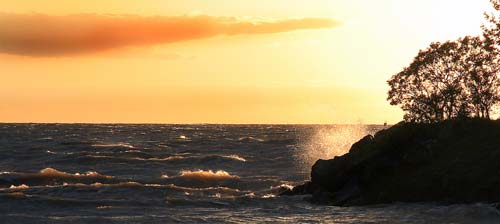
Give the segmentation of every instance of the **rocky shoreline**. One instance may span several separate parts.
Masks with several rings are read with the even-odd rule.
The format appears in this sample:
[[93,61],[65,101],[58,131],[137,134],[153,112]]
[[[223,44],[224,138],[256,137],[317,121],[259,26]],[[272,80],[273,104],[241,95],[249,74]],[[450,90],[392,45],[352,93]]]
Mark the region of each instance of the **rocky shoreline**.
[[425,124],[407,123],[402,122],[387,129],[380,131],[373,136],[369,135],[354,143],[347,154],[328,160],[318,160],[312,167],[310,181],[283,192],[281,195],[310,195],[309,200],[314,203],[342,206],[349,206],[401,202],[473,203],[477,202],[494,203],[500,202],[500,121],[495,121],[480,119],[468,119],[466,120],[451,120],[438,123]]

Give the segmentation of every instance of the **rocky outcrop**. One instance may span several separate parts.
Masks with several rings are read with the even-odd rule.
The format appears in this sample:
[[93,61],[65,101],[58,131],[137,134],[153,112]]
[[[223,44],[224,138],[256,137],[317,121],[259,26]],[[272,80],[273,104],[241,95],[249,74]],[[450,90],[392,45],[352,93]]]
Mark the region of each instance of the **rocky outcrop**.
[[318,160],[311,169],[311,181],[284,193],[286,195],[311,194],[310,201],[318,203],[347,206],[397,202],[431,202],[462,203],[483,202],[496,203],[500,202],[500,121],[478,120],[449,121],[432,124],[418,124],[400,123],[388,129],[380,131],[373,136],[367,136],[351,146],[350,152],[345,155],[328,160]]

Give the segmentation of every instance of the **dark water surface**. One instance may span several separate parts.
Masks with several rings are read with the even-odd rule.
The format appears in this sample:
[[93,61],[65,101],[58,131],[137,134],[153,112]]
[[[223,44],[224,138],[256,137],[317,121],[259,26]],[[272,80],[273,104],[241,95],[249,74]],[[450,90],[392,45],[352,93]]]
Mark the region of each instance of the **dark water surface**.
[[110,124],[0,124],[0,223],[241,223],[273,223],[277,222],[296,223],[500,223],[500,213],[490,205],[483,204],[467,205],[397,204],[347,208],[313,205],[305,202],[303,196],[275,197],[280,190],[308,179],[311,163],[316,159],[340,154],[358,137],[382,128],[378,126],[358,127],[347,126],[239,125],[132,125]]

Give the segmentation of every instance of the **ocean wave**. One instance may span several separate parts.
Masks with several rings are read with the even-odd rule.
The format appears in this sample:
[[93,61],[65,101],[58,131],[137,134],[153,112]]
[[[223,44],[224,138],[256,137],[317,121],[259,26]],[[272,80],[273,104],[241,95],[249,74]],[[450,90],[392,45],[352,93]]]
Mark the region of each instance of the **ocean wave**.
[[279,190],[277,191],[286,190],[291,190],[295,187],[293,185],[287,184],[282,184],[278,186],[275,186],[271,187],[271,190]]
[[114,179],[114,177],[100,174],[94,171],[89,171],[85,173],[75,173],[73,174],[61,171],[51,168],[45,168],[36,173],[9,172],[0,172],[0,183],[4,182],[6,184],[25,184],[41,182],[46,182],[54,180],[105,180]]
[[130,182],[109,183],[111,184],[97,182],[90,184],[76,183],[70,184],[72,183],[63,183],[62,187],[83,187],[102,188],[108,187],[110,188],[114,188],[133,187],[143,187],[146,185],[138,182],[128,181]]
[[252,137],[241,137],[237,140],[240,142],[244,142],[246,143],[253,142],[262,142],[266,141],[263,139]]
[[101,143],[99,144],[94,144],[90,145],[93,147],[100,148],[114,148],[118,147],[134,149],[136,148],[132,145],[128,143]]
[[232,155],[226,156],[221,156],[225,158],[237,160],[242,162],[246,162],[247,160],[244,158],[238,155],[234,155],[236,154]]
[[263,143],[270,144],[288,145],[294,144],[298,141],[295,139],[289,138],[291,139],[273,139],[267,140]]
[[[218,200],[208,199],[200,200],[196,200],[184,198],[170,197],[166,197],[165,201],[168,205],[173,206],[186,206],[207,207],[211,207],[215,206],[217,207],[221,206],[226,207],[231,205],[231,203]],[[204,223],[207,221],[203,219],[202,219],[195,222],[196,223]]]
[[11,198],[19,199],[20,198],[25,198],[29,196],[27,195],[26,194],[22,192],[17,191],[15,192],[4,193],[0,194],[0,196],[5,196]]
[[292,138],[285,138],[271,139],[267,139],[254,137],[248,136],[250,137],[242,137],[238,138],[238,141],[241,142],[245,143],[256,142],[260,142],[268,144],[292,144],[296,143],[296,139]]
[[17,186],[12,184],[9,188],[0,188],[0,191],[15,191],[32,189],[33,190],[40,189],[63,188],[71,187],[82,188],[120,188],[143,187],[163,187],[170,188],[170,186],[168,185],[146,184],[144,184],[137,182],[130,181],[128,182],[111,183],[107,183],[95,182],[90,184],[80,183],[68,183],[64,182],[63,184],[45,185],[41,186],[33,186],[31,187],[27,185],[23,184]]
[[87,141],[86,141],[70,141],[66,142],[63,142],[59,143],[60,145],[71,146],[88,145],[91,145],[95,143]]
[[220,160],[229,160],[241,162],[245,162],[248,161],[244,158],[240,156],[235,154],[231,155],[223,155],[211,154],[213,155],[194,156],[185,157],[185,159],[192,160],[194,161],[197,160],[197,162],[201,163],[214,162],[212,161],[220,162]]
[[116,156],[98,155],[87,155],[85,156],[89,158],[102,159],[116,160],[133,161],[170,161],[193,160],[198,160],[198,162],[207,162],[213,160],[223,159],[227,159],[241,162],[245,162],[248,161],[244,158],[238,155],[234,154],[235,155],[215,155],[193,156],[183,156],[179,155],[163,157],[146,157],[148,158],[140,157],[120,157]]
[[138,157],[117,157],[113,156],[97,155],[87,155],[86,157],[90,158],[99,159],[121,160],[130,161],[163,161],[182,160],[186,158],[182,156],[170,156],[161,158],[155,157],[146,158]]
[[106,183],[96,182],[88,184],[82,183],[67,183],[50,185],[36,186],[29,186],[25,184],[16,185],[12,185],[7,188],[0,188],[0,192],[13,192],[22,191],[30,189],[34,190],[39,189],[62,188],[72,187],[79,188],[136,188],[140,187],[151,188],[164,188],[173,190],[177,191],[190,192],[218,192],[228,194],[246,193],[250,193],[250,191],[243,191],[238,189],[226,187],[219,186],[215,187],[188,187],[180,186],[173,184],[165,184],[143,183],[132,181],[128,181],[126,182],[110,183]]
[[24,190],[29,189],[29,186],[24,184],[20,184],[22,185],[14,186],[16,185],[11,185],[9,188],[9,189],[14,190]]
[[51,137],[41,137],[43,138],[38,138],[34,140],[36,141],[51,141],[54,139]]
[[198,170],[194,171],[188,170],[184,170],[180,172],[178,176],[168,177],[164,178],[173,179],[196,180],[201,181],[216,181],[225,180],[236,179],[240,179],[240,177],[236,175],[232,175],[226,171],[222,170],[219,170],[215,172],[211,170]]
[[39,175],[47,177],[60,178],[74,178],[79,179],[88,178],[109,179],[115,178],[113,176],[109,176],[100,174],[98,172],[92,171],[86,171],[88,172],[82,174],[78,173],[72,174],[61,171],[51,168],[47,168],[40,170]]
[[264,195],[260,198],[266,199],[278,197],[274,194],[266,194]]
[[170,185],[165,185],[172,189],[177,190],[192,192],[209,191],[220,191],[228,193],[240,193],[241,191],[242,190],[226,187],[208,187],[204,188],[188,187],[178,186],[174,184],[168,184]]

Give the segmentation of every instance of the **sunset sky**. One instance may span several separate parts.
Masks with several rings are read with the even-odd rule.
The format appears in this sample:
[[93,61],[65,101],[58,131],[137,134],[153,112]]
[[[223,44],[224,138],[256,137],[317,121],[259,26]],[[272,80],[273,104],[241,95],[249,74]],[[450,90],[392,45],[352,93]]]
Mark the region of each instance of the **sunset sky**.
[[0,122],[75,122],[172,123],[367,123],[378,124],[385,122],[394,123],[400,121],[403,113],[386,101],[387,86],[386,80],[410,63],[418,51],[433,41],[451,40],[462,36],[479,34],[484,11],[490,10],[489,0],[460,1],[454,0],[245,0],[57,0],[33,1],[29,0],[9,1],[0,0]]

